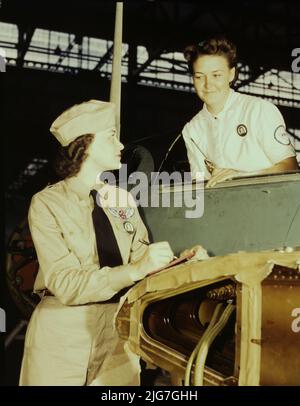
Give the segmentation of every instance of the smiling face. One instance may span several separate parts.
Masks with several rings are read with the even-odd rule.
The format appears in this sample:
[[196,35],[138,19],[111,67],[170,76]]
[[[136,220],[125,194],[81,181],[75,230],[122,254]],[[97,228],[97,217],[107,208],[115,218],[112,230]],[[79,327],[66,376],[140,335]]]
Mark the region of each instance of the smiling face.
[[230,83],[234,78],[235,72],[235,68],[230,69],[226,57],[219,55],[202,55],[193,63],[193,81],[196,92],[200,99],[206,104],[209,111],[217,115],[223,108],[230,90]]
[[109,170],[119,169],[121,166],[121,151],[124,147],[122,143],[117,139],[116,133],[116,129],[113,127],[110,129],[96,133],[94,139],[90,145],[88,151],[88,159],[90,163],[94,164],[98,171],[101,172]]

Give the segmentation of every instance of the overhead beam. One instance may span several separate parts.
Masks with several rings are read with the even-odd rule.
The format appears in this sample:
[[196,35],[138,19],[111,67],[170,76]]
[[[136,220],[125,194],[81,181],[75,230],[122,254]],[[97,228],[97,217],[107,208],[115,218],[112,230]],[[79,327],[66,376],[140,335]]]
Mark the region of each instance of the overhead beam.
[[17,55],[17,59],[16,63],[18,67],[22,67],[27,50],[28,51],[30,44],[32,38],[35,30],[35,27],[29,26],[30,27],[25,27],[22,25],[18,25],[18,34]]
[[250,73],[250,77],[246,79],[239,82],[237,86],[235,86],[236,88],[237,89],[255,82],[256,79],[268,71],[269,71],[269,68],[258,68],[257,66],[253,67],[249,66],[250,70],[249,75]]
[[180,24],[179,24],[175,35],[171,35],[164,38],[159,45],[154,51],[152,50],[148,50],[149,54],[149,58],[138,68],[134,71],[132,76],[134,77],[138,77],[138,75],[142,72],[158,57],[163,53],[169,43],[181,35],[181,33],[185,30],[196,21],[199,17],[199,13],[202,10],[198,10],[198,14],[194,9],[193,12],[189,14],[187,18]]
[[61,54],[58,59],[55,65],[51,70],[52,71],[56,71],[61,64],[65,58],[69,54],[76,42],[76,41],[75,37],[68,45],[68,46],[65,50],[61,52]]
[[93,70],[101,70],[101,69],[110,58],[111,60],[111,58],[113,51],[113,45],[112,45],[101,58],[94,68]]
[[131,42],[130,44],[129,42],[128,57],[128,83],[132,84],[136,83],[136,75],[135,77],[133,73],[134,73],[137,67],[137,44],[133,42]]

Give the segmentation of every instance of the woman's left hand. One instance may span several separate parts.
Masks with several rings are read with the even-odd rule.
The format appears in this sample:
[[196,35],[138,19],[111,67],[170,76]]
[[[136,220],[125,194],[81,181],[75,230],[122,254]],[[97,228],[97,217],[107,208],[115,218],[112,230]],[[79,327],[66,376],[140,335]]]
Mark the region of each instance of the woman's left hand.
[[206,185],[206,188],[210,188],[215,186],[216,184],[240,175],[241,174],[240,172],[230,168],[215,168],[212,173],[212,177],[209,180]]
[[201,260],[209,258],[209,256],[206,250],[201,245],[197,245],[189,249],[187,249],[180,253],[180,257],[186,256],[188,255],[192,255],[191,259],[194,260]]

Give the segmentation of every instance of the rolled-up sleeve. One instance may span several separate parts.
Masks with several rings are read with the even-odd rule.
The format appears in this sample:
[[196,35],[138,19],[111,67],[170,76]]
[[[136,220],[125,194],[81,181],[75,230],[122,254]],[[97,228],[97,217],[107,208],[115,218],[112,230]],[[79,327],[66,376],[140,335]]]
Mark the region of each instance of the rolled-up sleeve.
[[68,248],[62,232],[53,213],[49,207],[38,196],[34,196],[31,202],[28,218],[30,230],[35,247],[40,268],[39,272],[42,272],[46,288],[50,290],[63,304],[70,305],[86,304],[92,302],[99,302],[107,300],[124,287],[130,286],[133,282],[128,270],[128,266],[124,265],[112,268],[108,267],[99,268],[96,264],[82,266],[79,260],[73,252]]

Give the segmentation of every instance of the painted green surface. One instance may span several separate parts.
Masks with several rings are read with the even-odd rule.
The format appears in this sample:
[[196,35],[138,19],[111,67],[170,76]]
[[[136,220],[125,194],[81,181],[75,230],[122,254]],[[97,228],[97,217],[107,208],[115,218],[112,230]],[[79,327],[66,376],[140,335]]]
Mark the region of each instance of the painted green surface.
[[211,255],[222,255],[243,250],[248,251],[257,251],[269,249],[275,249],[287,246],[293,247],[300,246],[300,173],[283,175],[276,175],[260,178],[251,178],[227,182],[213,189],[204,189],[204,213],[201,218],[189,219],[185,217],[186,207],[174,207],[142,208],[142,214],[150,232],[151,240],[155,242],[168,240],[175,253],[197,244],[203,245]]

